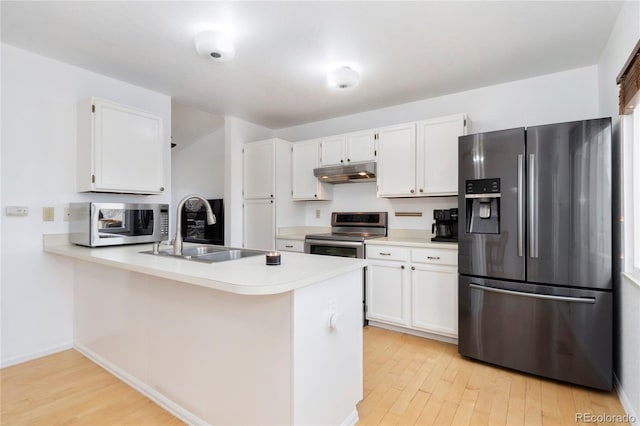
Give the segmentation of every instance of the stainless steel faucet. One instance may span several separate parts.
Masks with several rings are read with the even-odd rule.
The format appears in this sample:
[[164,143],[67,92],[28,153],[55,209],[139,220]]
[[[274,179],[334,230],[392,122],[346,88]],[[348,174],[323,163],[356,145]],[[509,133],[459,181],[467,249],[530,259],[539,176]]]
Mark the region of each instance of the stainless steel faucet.
[[189,200],[194,198],[202,200],[204,204],[206,210],[207,222],[210,226],[216,223],[216,218],[209,203],[206,199],[201,196],[194,194],[185,197],[179,202],[177,208],[175,237],[173,243],[173,254],[182,256],[183,243],[182,239],[181,220],[182,209],[185,203]]

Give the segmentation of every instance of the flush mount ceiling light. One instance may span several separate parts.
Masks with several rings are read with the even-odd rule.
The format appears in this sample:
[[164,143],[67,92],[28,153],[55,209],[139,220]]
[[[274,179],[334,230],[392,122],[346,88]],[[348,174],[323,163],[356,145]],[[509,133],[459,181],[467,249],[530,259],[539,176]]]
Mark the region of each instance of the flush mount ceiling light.
[[330,88],[343,90],[344,89],[348,89],[357,86],[359,82],[360,78],[359,73],[351,68],[347,66],[342,66],[335,69],[328,74],[327,79],[327,83]]
[[209,30],[200,32],[195,37],[195,47],[197,51],[201,56],[221,62],[227,62],[233,59],[235,55],[235,48],[230,40],[223,34],[216,31]]

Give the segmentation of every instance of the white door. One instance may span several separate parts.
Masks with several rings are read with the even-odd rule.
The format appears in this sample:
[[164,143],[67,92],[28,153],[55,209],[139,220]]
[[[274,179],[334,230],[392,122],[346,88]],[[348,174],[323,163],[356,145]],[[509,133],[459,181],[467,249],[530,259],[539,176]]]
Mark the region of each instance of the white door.
[[318,180],[313,173],[313,169],[319,166],[319,139],[309,141],[294,143],[292,147],[292,198],[295,200],[312,200],[318,198],[318,188],[319,184]]
[[375,160],[375,143],[374,138],[375,132],[372,130],[361,132],[348,134],[346,147],[347,151],[346,155],[348,163],[354,162],[373,161]]
[[429,195],[457,195],[458,191],[458,137],[466,134],[466,116],[461,114],[418,122],[417,155],[417,167],[418,193]]
[[457,269],[453,267],[429,265],[413,264],[411,268],[412,318],[411,324],[414,328],[451,337],[458,337],[458,290]]
[[321,139],[321,165],[323,166],[344,164],[345,160],[344,150],[345,140],[344,135],[340,135],[336,136]]
[[378,197],[412,196],[416,194],[415,158],[416,128],[415,123],[402,125],[385,128],[378,131],[377,182],[377,193]]
[[139,110],[115,103],[94,99],[95,111],[92,115],[93,122],[94,168],[93,190],[119,192],[159,193],[164,192],[164,164],[163,125],[160,117]]
[[244,144],[244,199],[250,199],[274,198],[275,194],[275,145],[273,141],[262,141],[258,142]]
[[258,199],[256,200],[244,200],[244,242],[243,246],[246,248],[266,250],[275,250],[275,201],[271,199]]
[[367,315],[367,319],[400,325],[406,325],[408,322],[408,296],[407,292],[406,265],[400,262],[370,261],[367,271],[366,293]]

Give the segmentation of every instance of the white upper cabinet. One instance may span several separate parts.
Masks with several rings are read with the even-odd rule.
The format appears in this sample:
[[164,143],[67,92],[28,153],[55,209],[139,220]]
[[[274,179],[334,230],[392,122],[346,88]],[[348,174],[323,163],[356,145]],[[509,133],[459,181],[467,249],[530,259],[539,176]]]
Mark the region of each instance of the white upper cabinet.
[[378,153],[377,160],[377,196],[382,197],[412,197],[457,195],[458,171],[458,137],[466,134],[467,118],[464,113],[385,128],[377,132]]
[[375,161],[375,143],[373,130],[364,131],[329,137],[321,139],[321,166],[342,165],[356,162]]
[[402,197],[414,195],[416,186],[415,154],[416,140],[416,127],[415,122],[403,125],[391,126],[378,130],[377,135],[378,148],[377,167],[377,193],[379,197]]
[[346,159],[347,163],[355,162],[374,161],[375,159],[375,144],[374,131],[368,130],[368,131],[352,133],[346,135]]
[[337,165],[344,164],[345,160],[345,138],[343,134],[338,136],[329,137],[321,139],[321,165],[325,166],[330,165]]
[[77,191],[108,192],[150,194],[159,194],[165,190],[165,153],[169,151],[163,137],[163,122],[161,117],[142,110],[102,99],[94,98],[79,105],[78,114],[77,165]]
[[417,172],[418,192],[430,195],[457,195],[458,191],[458,137],[467,134],[467,119],[464,113],[418,122],[417,143]]
[[267,199],[275,197],[275,143],[271,140],[249,143],[245,144],[243,149],[244,155],[244,187],[243,191],[245,199]]
[[313,169],[319,167],[320,151],[320,139],[294,143],[291,150],[292,154],[292,190],[291,194],[293,200],[327,200],[331,199],[332,191],[332,186],[328,184],[320,182],[318,178],[314,176]]

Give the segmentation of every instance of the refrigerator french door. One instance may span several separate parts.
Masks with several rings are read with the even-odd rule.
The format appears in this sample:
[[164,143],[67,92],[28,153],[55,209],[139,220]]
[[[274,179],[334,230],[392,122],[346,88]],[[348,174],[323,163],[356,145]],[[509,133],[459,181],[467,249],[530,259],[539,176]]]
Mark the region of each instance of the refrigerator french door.
[[460,137],[459,145],[459,352],[463,355],[530,373],[601,389],[610,389],[612,384],[612,220],[613,166],[611,152],[611,120],[600,119],[515,129]]

